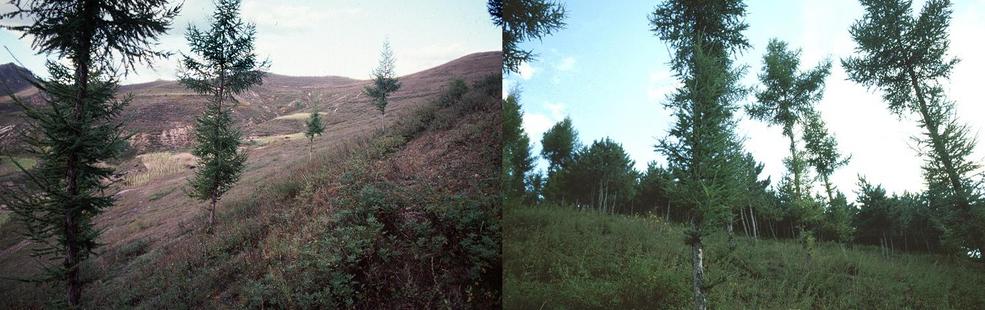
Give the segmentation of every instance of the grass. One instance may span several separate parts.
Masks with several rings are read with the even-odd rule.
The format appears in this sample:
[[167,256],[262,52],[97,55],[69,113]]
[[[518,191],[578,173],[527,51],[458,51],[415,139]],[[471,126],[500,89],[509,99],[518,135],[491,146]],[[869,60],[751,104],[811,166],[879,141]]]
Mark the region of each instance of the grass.
[[125,187],[134,187],[142,185],[153,179],[164,176],[177,174],[187,169],[187,165],[194,164],[195,160],[190,154],[184,153],[157,152],[139,155],[137,157],[147,170],[133,174],[127,174],[124,178],[123,183]]
[[304,132],[299,132],[299,133],[279,135],[265,136],[258,137],[250,142],[258,146],[262,146],[277,142],[297,140],[306,138]]
[[[679,309],[692,307],[690,287],[691,272],[689,247],[683,243],[683,226],[664,222],[660,218],[600,214],[556,207],[508,207],[504,213],[504,308],[656,308]],[[723,233],[710,235],[706,243],[706,277],[710,283],[719,283],[710,290],[709,300],[713,308],[820,309],[862,308],[965,309],[985,305],[985,273],[982,266],[957,258],[918,254],[895,254],[884,256],[876,249],[868,247],[851,247],[830,243],[819,243],[810,259],[802,245],[792,241],[758,240],[740,237],[736,250],[729,255]]]
[[[304,112],[300,113],[296,113],[279,116],[273,119],[276,120],[294,120],[305,121],[310,117],[311,113],[309,112]],[[327,115],[329,113],[323,112],[319,112],[319,114],[323,115]]]

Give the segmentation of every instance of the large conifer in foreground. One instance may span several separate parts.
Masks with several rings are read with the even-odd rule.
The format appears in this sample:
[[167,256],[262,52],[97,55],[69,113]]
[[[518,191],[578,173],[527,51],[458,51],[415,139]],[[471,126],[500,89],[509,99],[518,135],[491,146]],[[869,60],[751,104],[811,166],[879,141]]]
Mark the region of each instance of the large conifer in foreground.
[[[93,253],[99,233],[93,226],[93,218],[114,202],[113,197],[104,192],[113,169],[98,164],[118,156],[125,142],[119,131],[121,124],[115,120],[130,98],[115,99],[118,77],[167,53],[153,49],[158,37],[169,29],[173,18],[178,14],[179,6],[169,7],[167,1],[113,2],[89,0],[85,1],[13,1],[14,10],[0,15],[1,19],[22,19],[30,22],[26,25],[4,27],[22,33],[22,38],[31,37],[33,46],[38,52],[69,60],[65,64],[52,61],[47,64],[50,77],[31,82],[42,92],[45,105],[40,107],[30,106],[15,98],[29,120],[29,132],[22,137],[39,161],[37,168],[28,172],[29,184],[19,190],[4,193],[3,201],[27,227],[27,238],[35,242],[33,256],[60,263],[50,264],[42,262],[46,275],[42,280],[65,280],[67,284],[67,303],[70,308],[79,308],[81,295],[80,264]],[[122,64],[122,73],[116,70]]]
[[203,114],[197,118],[195,130],[196,144],[192,152],[199,160],[195,176],[189,182],[191,189],[188,194],[192,197],[209,203],[208,232],[212,231],[215,219],[215,207],[222,195],[229,190],[238,179],[244,167],[247,155],[239,149],[242,142],[242,134],[232,121],[231,109],[238,101],[232,96],[262,84],[263,72],[269,65],[267,61],[258,61],[254,51],[255,26],[242,21],[239,16],[239,0],[218,0],[211,21],[211,29],[204,31],[190,25],[186,34],[193,55],[184,55],[180,64],[179,78],[182,85],[209,98]]
[[707,308],[707,289],[705,281],[703,237],[708,231],[728,218],[730,208],[737,198],[738,185],[735,177],[738,161],[741,157],[740,144],[734,133],[735,121],[733,117],[736,100],[746,93],[737,83],[742,71],[733,67],[730,56],[750,46],[742,33],[748,26],[743,20],[746,6],[739,0],[694,1],[680,0],[669,0],[658,5],[650,17],[651,30],[675,50],[671,65],[683,85],[670,96],[666,106],[673,110],[677,121],[669,132],[670,136],[662,140],[656,148],[667,157],[668,168],[678,182],[672,195],[673,202],[689,211],[690,227],[687,231],[685,242],[691,246],[692,280],[695,309]]
[[364,88],[364,93],[372,99],[374,105],[381,113],[381,128],[385,133],[385,118],[386,108],[388,104],[388,98],[390,94],[398,90],[401,86],[394,69],[395,61],[389,42],[385,40],[381,53],[380,62],[378,66],[372,73],[372,84]]
[[870,88],[879,89],[891,112],[901,117],[911,113],[916,115],[919,126],[924,130],[924,136],[917,140],[926,159],[923,167],[931,208],[943,210],[945,214],[940,214],[945,224],[945,239],[956,252],[966,253],[985,249],[985,209],[982,199],[979,164],[969,158],[976,143],[967,126],[957,120],[953,102],[945,98],[944,85],[958,59],[946,55],[949,46],[948,31],[952,4],[947,0],[928,0],[918,16],[912,15],[911,0],[862,0],[866,14],[852,26],[850,32],[856,43],[855,54],[842,60],[849,79]]

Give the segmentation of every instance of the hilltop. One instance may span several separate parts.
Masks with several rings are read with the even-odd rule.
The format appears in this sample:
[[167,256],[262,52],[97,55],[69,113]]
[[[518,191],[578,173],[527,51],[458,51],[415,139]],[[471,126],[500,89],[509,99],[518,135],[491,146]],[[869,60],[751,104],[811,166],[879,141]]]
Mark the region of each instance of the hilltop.
[[[500,155],[501,52],[471,54],[437,67],[402,77],[403,88],[394,95],[387,112],[387,133],[380,133],[378,111],[359,93],[367,81],[336,77],[291,77],[269,74],[263,87],[240,97],[235,113],[251,141],[246,145],[249,157],[244,175],[218,206],[216,235],[204,233],[203,204],[184,196],[184,186],[195,168],[180,129],[198,113],[202,98],[181,89],[175,82],[164,81],[122,86],[121,91],[134,93],[134,100],[126,114],[129,128],[138,132],[133,157],[114,164],[120,176],[112,189],[118,201],[95,220],[102,230],[100,254],[83,266],[86,289],[85,305],[98,308],[217,308],[286,308],[380,307],[387,308],[448,306],[497,307],[499,300],[500,275],[498,178]],[[22,227],[7,219],[0,219],[0,274],[23,278],[37,272],[35,262],[27,256],[30,244],[15,235]],[[49,296],[60,296],[58,288],[0,280],[0,308],[42,307]],[[316,110],[325,114],[326,134],[315,139],[313,159],[308,160],[307,140],[300,133],[308,114]],[[454,95],[449,85],[458,78],[468,85],[467,93]]]

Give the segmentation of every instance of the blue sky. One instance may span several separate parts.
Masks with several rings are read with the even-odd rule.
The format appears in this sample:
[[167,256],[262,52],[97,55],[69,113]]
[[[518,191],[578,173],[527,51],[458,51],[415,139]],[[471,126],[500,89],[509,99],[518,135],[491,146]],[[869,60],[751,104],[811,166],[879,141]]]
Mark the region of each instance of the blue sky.
[[[377,63],[380,49],[385,38],[389,38],[397,60],[396,71],[402,75],[430,68],[470,53],[501,50],[501,30],[491,23],[484,0],[357,1],[349,0],[326,1],[320,0],[286,1],[274,0],[244,0],[241,9],[244,19],[257,24],[256,53],[272,61],[271,71],[280,74],[303,76],[335,75],[366,79]],[[161,48],[172,51],[187,50],[184,32],[188,23],[207,28],[206,20],[215,8],[210,0],[184,0],[184,6],[171,31],[161,39]],[[0,29],[0,45],[7,48],[34,73],[42,73],[45,57],[33,54],[29,41],[18,39],[19,34]],[[128,83],[151,81],[158,79],[173,79],[177,58],[157,61],[156,70],[142,69],[124,79]],[[12,62],[11,53],[0,49],[0,63]],[[4,1],[0,6],[0,12],[9,11],[11,7]]]
[[[504,89],[519,86],[524,113],[524,127],[535,143],[534,151],[539,154],[539,141],[543,132],[566,115],[571,117],[584,144],[608,136],[621,143],[641,170],[650,161],[664,162],[652,146],[665,135],[672,123],[669,110],[664,109],[665,96],[678,86],[667,65],[670,49],[649,31],[647,16],[659,1],[642,1],[567,1],[568,16],[566,28],[540,41],[527,42],[521,47],[533,49],[540,55],[536,61],[523,65],[520,73],[504,76]],[[838,60],[851,54],[855,45],[848,32],[849,26],[864,14],[861,5],[852,0],[825,1],[748,1],[747,16],[749,27],[745,34],[753,47],[739,56],[738,64],[749,66],[743,84],[758,87],[757,75],[761,67],[761,57],[770,38],[785,40],[793,47],[801,49],[802,70],[830,57],[834,63],[823,100],[816,105],[844,151],[852,155],[852,162],[833,176],[833,183],[854,200],[858,175],[864,175],[872,182],[882,184],[891,192],[916,191],[924,189],[920,168],[921,160],[913,149],[911,137],[920,133],[912,119],[899,119],[889,113],[879,94],[847,80]],[[951,54],[961,59],[946,89],[950,98],[955,100],[960,119],[970,124],[974,132],[980,132],[985,122],[985,108],[977,90],[983,85],[979,72],[985,72],[985,46],[981,42],[981,34],[985,29],[985,0],[956,1],[951,26]],[[738,132],[746,138],[745,147],[766,165],[766,173],[777,181],[783,174],[782,160],[788,153],[780,128],[749,120],[742,112]],[[981,146],[973,159],[980,160],[985,157]],[[913,1],[917,12],[923,2]],[[751,97],[740,104],[751,103]]]

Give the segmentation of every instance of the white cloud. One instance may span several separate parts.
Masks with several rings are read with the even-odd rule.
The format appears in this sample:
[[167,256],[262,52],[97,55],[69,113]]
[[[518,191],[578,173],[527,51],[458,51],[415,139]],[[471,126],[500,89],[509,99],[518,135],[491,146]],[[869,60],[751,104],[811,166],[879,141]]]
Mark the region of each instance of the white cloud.
[[531,79],[536,72],[537,70],[527,62],[524,62],[520,64],[519,69],[519,75],[523,80],[527,80]]
[[549,110],[554,121],[559,121],[566,116],[566,105],[562,103],[548,103],[544,106]]
[[673,92],[677,87],[679,83],[673,76],[673,74],[667,69],[656,69],[658,70],[651,71],[646,86],[646,92],[648,100],[652,102],[660,102],[665,99],[667,95]]
[[540,137],[552,126],[554,125],[554,121],[552,119],[545,115],[537,113],[530,113],[528,112],[523,115],[523,124],[524,130],[528,135],[532,141],[539,141]]
[[576,60],[573,56],[566,56],[568,57],[564,57],[556,66],[556,70],[564,72],[565,71],[570,71],[574,69],[575,68]]

